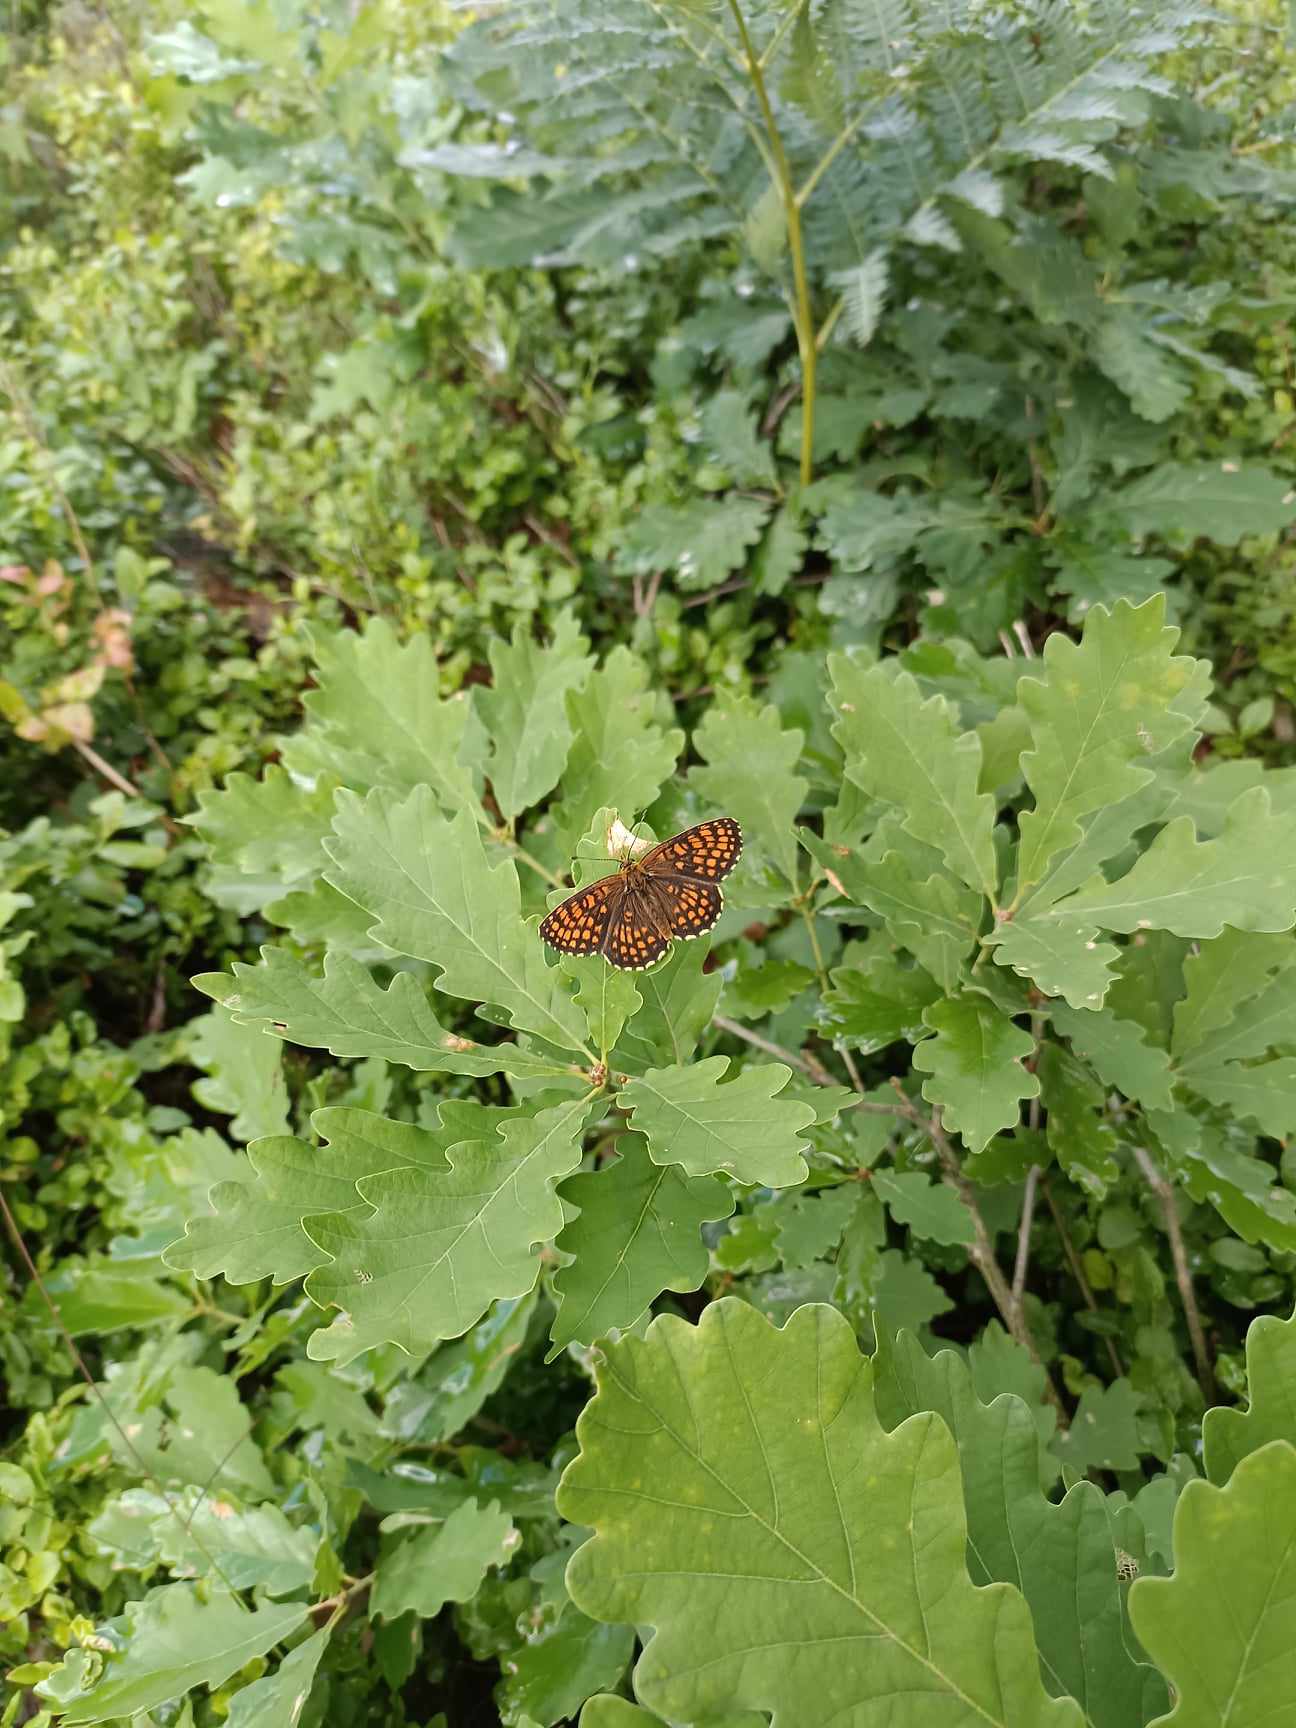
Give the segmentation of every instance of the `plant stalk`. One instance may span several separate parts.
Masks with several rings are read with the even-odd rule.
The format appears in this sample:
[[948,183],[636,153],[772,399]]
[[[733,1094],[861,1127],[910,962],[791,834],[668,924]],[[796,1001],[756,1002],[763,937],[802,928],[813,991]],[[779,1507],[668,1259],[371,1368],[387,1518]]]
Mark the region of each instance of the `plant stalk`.
[[1161,1206],[1171,1250],[1176,1278],[1195,1360],[1198,1381],[1207,1407],[1215,1403],[1217,1396],[1212,1365],[1197,1305],[1177,1208],[1174,1188],[1144,1148],[1134,1144],[1132,1149],[1135,1160]]

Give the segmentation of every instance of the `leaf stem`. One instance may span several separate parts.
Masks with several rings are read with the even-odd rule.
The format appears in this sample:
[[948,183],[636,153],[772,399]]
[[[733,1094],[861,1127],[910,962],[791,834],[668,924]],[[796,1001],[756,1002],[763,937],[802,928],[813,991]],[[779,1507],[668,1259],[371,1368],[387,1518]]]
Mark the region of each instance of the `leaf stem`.
[[793,272],[793,320],[797,338],[802,377],[802,430],[800,460],[800,481],[804,487],[812,482],[817,356],[813,311],[810,298],[800,208],[787,154],[768,93],[761,58],[756,54],[739,0],[728,0],[746,59],[746,70],[751,80],[766,131],[772,170],[783,208]]
[[1213,1370],[1196,1300],[1173,1187],[1145,1149],[1135,1143],[1131,1149],[1140,1170],[1160,1203],[1169,1240],[1176,1278],[1195,1360],[1198,1381],[1207,1407],[1215,1403],[1217,1396]]
[[716,1014],[710,1022],[714,1027],[794,1066],[820,1085],[835,1085],[833,1078],[818,1060],[808,1052],[796,1053],[752,1031],[738,1022]]

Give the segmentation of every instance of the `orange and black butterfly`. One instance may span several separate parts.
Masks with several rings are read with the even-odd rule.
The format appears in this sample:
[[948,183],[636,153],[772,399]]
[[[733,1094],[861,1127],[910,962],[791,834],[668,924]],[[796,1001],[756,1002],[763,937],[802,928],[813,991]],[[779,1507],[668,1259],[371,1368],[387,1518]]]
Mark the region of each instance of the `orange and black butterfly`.
[[578,890],[549,913],[539,926],[541,938],[560,953],[582,957],[602,953],[614,967],[644,970],[663,956],[672,940],[692,938],[710,930],[718,920],[723,904],[718,882],[730,873],[742,852],[742,832],[733,818],[721,817],[701,823],[653,847],[640,859],[627,858],[616,872]]

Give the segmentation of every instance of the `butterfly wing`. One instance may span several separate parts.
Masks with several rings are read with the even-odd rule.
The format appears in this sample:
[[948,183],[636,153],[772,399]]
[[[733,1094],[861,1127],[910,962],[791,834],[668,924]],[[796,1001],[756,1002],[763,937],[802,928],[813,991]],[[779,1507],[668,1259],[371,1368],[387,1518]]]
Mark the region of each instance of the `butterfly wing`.
[[627,889],[623,903],[609,922],[602,950],[613,967],[626,970],[640,970],[652,966],[669,948],[671,939],[670,922],[656,903],[655,889],[659,885],[646,882],[640,877],[627,874]]
[[655,880],[688,878],[696,882],[711,883],[721,880],[731,872],[742,853],[743,839],[739,824],[728,816],[702,822],[657,845],[641,860],[640,869]]
[[542,921],[539,927],[540,937],[559,953],[580,956],[592,955],[602,948],[610,926],[625,899],[625,877],[617,872],[585,886],[555,907]]
[[723,898],[720,888],[711,882],[700,882],[681,877],[676,879],[654,878],[646,885],[650,891],[655,923],[665,923],[674,939],[689,940],[714,928],[723,910]]

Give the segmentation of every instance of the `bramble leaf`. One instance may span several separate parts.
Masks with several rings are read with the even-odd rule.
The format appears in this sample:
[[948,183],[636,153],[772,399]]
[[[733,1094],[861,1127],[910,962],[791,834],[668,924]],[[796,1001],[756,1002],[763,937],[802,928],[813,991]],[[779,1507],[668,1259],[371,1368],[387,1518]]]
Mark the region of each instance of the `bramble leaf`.
[[1119,881],[1085,888],[1064,902],[1065,915],[1125,933],[1150,927],[1194,939],[1219,937],[1226,924],[1245,931],[1284,932],[1296,924],[1296,812],[1274,813],[1267,790],[1260,786],[1242,793],[1228,809],[1222,834],[1217,839],[1198,841],[1191,818],[1180,817],[1163,827],[1132,868]]
[[710,1305],[695,1328],[668,1317],[608,1348],[597,1372],[598,1393],[577,1424],[581,1451],[564,1475],[558,1498],[561,1515],[595,1531],[568,1564],[568,1590],[586,1614],[645,1628],[645,1648],[634,1677],[637,1696],[671,1720],[749,1708],[815,1728],[864,1710],[903,1728],[929,1723],[935,1709],[951,1724],[1078,1728],[1082,1718],[1074,1702],[1049,1700],[1040,1684],[1029,1613],[1018,1593],[1004,1583],[975,1591],[968,1576],[957,1453],[940,1419],[925,1413],[886,1436],[874,1410],[871,1372],[844,1317],[823,1306],[803,1306],[777,1331],[746,1305],[730,1298]]
[[939,695],[924,701],[914,677],[880,665],[866,669],[839,653],[829,657],[836,720],[831,730],[844,751],[846,775],[870,796],[903,810],[904,830],[938,850],[958,879],[987,897],[993,896],[998,873],[992,836],[995,817],[995,798],[978,790],[982,749],[976,733],[958,731],[952,707]]
[[762,707],[750,697],[723,691],[711,705],[693,736],[693,746],[708,766],[692,768],[688,779],[716,809],[735,817],[749,842],[772,859],[794,892],[797,886],[798,851],[795,824],[810,784],[795,772],[805,739],[801,731],[781,726],[778,711],[772,704]]
[[450,822],[439,813],[428,789],[419,787],[401,804],[379,790],[363,801],[342,793],[328,850],[335,863],[326,878],[374,918],[373,933],[389,948],[439,967],[437,987],[446,993],[499,1006],[513,1027],[534,1032],[555,1045],[593,1057],[585,1045],[585,1019],[565,987],[562,971],[547,966],[538,936],[522,922],[516,868],[509,859],[490,865],[475,818],[467,809]]
[[465,1602],[475,1596],[489,1567],[504,1564],[520,1539],[508,1515],[501,1511],[497,1500],[479,1508],[476,1498],[469,1498],[451,1512],[444,1522],[398,1539],[380,1557],[372,1599],[373,1614],[388,1621],[410,1612],[424,1618],[434,1618],[447,1602]]
[[656,1164],[680,1164],[691,1177],[723,1171],[743,1183],[781,1187],[800,1183],[806,1174],[801,1131],[815,1118],[813,1107],[797,1101],[775,1098],[791,1078],[792,1070],[782,1063],[751,1063],[739,1070],[731,1081],[722,1084],[731,1062],[726,1056],[714,1056],[689,1065],[650,1069],[619,1092],[618,1105],[632,1113],[632,1125],[646,1137],[650,1155]]
[[303,1623],[309,1610],[302,1602],[248,1609],[239,1598],[219,1589],[202,1601],[193,1583],[171,1583],[126,1606],[125,1646],[118,1637],[106,1641],[95,1651],[77,1646],[36,1690],[61,1713],[60,1721],[68,1726],[100,1723],[137,1715],[203,1684],[217,1688],[252,1659],[266,1653]]
[[614,1329],[628,1329],[662,1291],[688,1292],[699,1288],[706,1275],[709,1253],[700,1233],[702,1223],[727,1218],[734,1209],[734,1192],[713,1176],[684,1176],[675,1165],[653,1164],[639,1135],[622,1136],[619,1156],[611,1163],[568,1179],[562,1186],[561,1198],[580,1210],[557,1237],[556,1248],[576,1258],[553,1277],[558,1306],[551,1332],[550,1359],[573,1340],[588,1344]]
[[529,1115],[506,1117],[493,1132],[447,1146],[448,1171],[408,1166],[361,1179],[357,1186],[368,1211],[338,1212],[306,1219],[306,1232],[331,1261],[311,1272],[306,1289],[316,1302],[344,1310],[328,1329],[312,1335],[308,1353],[316,1360],[348,1361],[376,1344],[391,1340],[411,1354],[464,1332],[495,1299],[525,1295],[539,1278],[541,1246],[558,1235],[564,1221],[555,1186],[580,1163],[582,1134],[591,1106],[584,1096]]
[[587,642],[570,612],[559,615],[550,644],[538,645],[525,625],[517,624],[508,645],[497,639],[490,644],[493,684],[475,693],[492,747],[484,765],[495,801],[506,820],[510,820],[551,792],[560,780],[574,732],[567,705],[568,695],[584,686],[593,666]]
[[995,1134],[1019,1121],[1021,1100],[1038,1096],[1040,1082],[1021,1065],[1034,1048],[1034,1040],[983,997],[962,996],[935,1003],[923,1017],[935,1035],[914,1046],[913,1067],[931,1076],[922,1085],[924,1099],[942,1108],[946,1125],[959,1133],[970,1152],[979,1152]]
[[1173,1686],[1177,1701],[1173,1711],[1158,1720],[1167,1728],[1229,1728],[1281,1721],[1296,1693],[1296,1641],[1292,1635],[1292,1605],[1296,1597],[1296,1446],[1276,1440],[1240,1460],[1224,1488],[1201,1481],[1188,1482],[1177,1503],[1173,1528],[1175,1571],[1170,1578],[1140,1578],[1130,1589],[1129,1608],[1137,1636]]
[[254,1026],[294,1044],[326,1048],[337,1057],[380,1058],[418,1070],[483,1075],[503,1071],[522,1078],[570,1075],[571,1066],[532,1055],[510,1040],[487,1046],[447,1031],[435,1018],[424,989],[412,974],[398,971],[384,990],[366,967],[344,954],[326,954],[321,978],[288,951],[266,946],[258,966],[233,963],[232,974],[204,974],[192,982],[222,1003],[238,1026]]
[[1273,1315],[1260,1315],[1249,1324],[1246,1337],[1246,1357],[1249,1403],[1246,1410],[1219,1406],[1208,1409],[1203,1419],[1202,1436],[1207,1479],[1221,1487],[1227,1484],[1239,1462],[1272,1441],[1283,1440],[1296,1447],[1296,1313],[1285,1320]]

